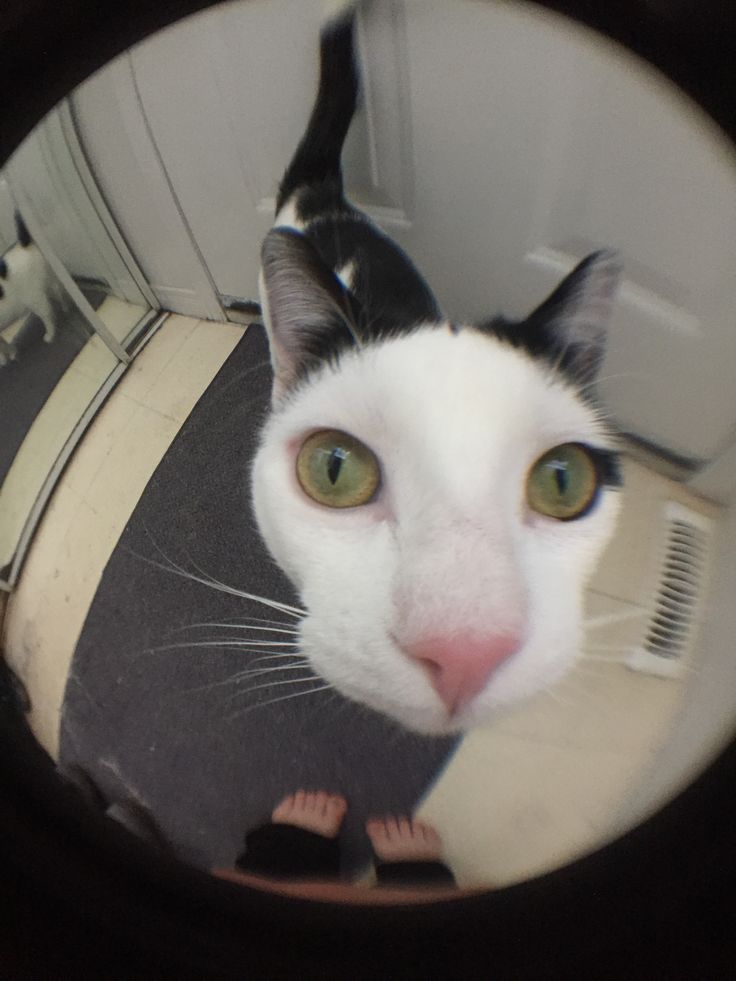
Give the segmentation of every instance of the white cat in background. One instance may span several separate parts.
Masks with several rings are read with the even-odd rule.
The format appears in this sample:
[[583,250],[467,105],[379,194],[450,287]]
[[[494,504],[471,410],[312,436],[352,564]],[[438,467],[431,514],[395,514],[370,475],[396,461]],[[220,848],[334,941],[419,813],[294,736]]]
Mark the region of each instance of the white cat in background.
[[442,734],[486,722],[495,712],[551,685],[571,667],[580,647],[583,589],[615,526],[620,480],[615,443],[590,395],[603,356],[606,329],[621,268],[616,254],[606,250],[589,255],[526,320],[514,323],[500,316],[474,325],[449,322],[408,257],[343,197],[339,153],[356,105],[357,83],[350,15],[333,22],[322,35],[320,88],[309,125],[281,184],[275,225],[264,241],[260,289],[275,378],[272,404],[252,470],[252,492],[259,528],[272,554],[298,589],[306,611],[298,626],[299,648],[318,674],[342,693],[419,731]]
[[17,349],[13,339],[2,336],[17,327],[17,321],[32,312],[43,322],[45,342],[50,343],[54,340],[57,328],[55,308],[61,298],[59,294],[60,288],[56,277],[36,245],[32,240],[20,215],[16,212],[15,218],[18,241],[6,251],[0,259],[0,367],[17,358]]

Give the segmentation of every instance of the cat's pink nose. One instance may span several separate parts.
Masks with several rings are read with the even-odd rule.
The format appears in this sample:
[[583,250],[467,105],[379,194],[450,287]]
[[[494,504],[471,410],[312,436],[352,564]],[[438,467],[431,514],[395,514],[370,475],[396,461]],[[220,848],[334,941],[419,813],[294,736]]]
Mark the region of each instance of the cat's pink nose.
[[492,673],[521,647],[520,637],[514,633],[484,636],[455,634],[450,636],[433,636],[407,646],[403,649],[424,667],[433,686],[451,714],[473,699],[486,685]]

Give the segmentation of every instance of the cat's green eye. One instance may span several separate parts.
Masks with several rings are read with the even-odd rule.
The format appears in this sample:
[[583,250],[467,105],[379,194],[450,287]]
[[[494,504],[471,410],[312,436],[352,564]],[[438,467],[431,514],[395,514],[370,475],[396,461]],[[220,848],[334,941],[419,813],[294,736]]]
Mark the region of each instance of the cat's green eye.
[[370,449],[358,440],[346,433],[335,430],[325,430],[314,433],[305,440],[299,452],[296,465],[297,477],[302,488],[309,497],[321,504],[335,508],[348,508],[366,504],[374,497],[380,482],[380,469],[377,459]]
[[532,467],[527,478],[527,501],[531,509],[546,516],[561,520],[569,520],[580,516],[589,508],[597,493],[599,482],[595,460],[586,448],[578,444],[570,443],[555,447],[543,455]]

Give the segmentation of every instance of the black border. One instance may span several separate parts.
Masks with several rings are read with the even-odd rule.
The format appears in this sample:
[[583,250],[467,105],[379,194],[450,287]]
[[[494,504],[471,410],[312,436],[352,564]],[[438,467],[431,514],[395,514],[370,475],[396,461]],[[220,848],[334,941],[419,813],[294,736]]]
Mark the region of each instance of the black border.
[[[718,981],[736,976],[736,742],[732,743],[696,782],[661,812],[612,845],[539,879],[493,893],[430,906],[364,909],[282,898],[222,882],[155,855],[129,835],[87,812],[57,781],[52,764],[13,711],[0,711],[0,978],[42,979],[231,978],[416,978],[575,979]],[[0,17],[0,161],[4,159],[47,110],[72,87],[126,47],[168,23],[213,4],[199,0],[4,0]],[[672,78],[736,140],[736,11],[730,2],[675,0],[554,0],[540,4],[591,25],[641,55]]]

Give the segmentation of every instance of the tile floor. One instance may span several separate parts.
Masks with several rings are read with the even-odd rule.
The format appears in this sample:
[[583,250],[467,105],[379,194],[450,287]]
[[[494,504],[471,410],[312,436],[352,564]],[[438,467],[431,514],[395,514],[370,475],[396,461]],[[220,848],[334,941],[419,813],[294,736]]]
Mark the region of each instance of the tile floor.
[[[472,732],[424,800],[419,812],[438,826],[446,842],[449,860],[462,883],[508,883],[533,875],[594,847],[612,833],[616,812],[671,729],[681,703],[684,683],[635,673],[601,654],[597,661],[585,660],[555,694],[540,696],[488,728]],[[60,708],[72,653],[107,560],[147,482],[193,406],[242,336],[242,327],[170,316],[144,348],[98,415],[71,460],[40,525],[17,589],[10,599],[4,640],[10,661],[32,692],[34,732],[52,755],[57,751]],[[617,595],[605,573],[589,596],[590,616],[611,615],[612,623],[592,633],[592,647],[619,649],[637,635],[643,609],[636,607],[637,596]]]
[[[0,569],[11,561],[24,525],[29,516],[31,504],[35,501],[46,479],[52,464],[57,458],[83,412],[118,363],[116,358],[97,335],[91,337],[61,378],[33,423],[0,489]],[[145,308],[132,305],[114,296],[108,296],[96,312],[116,340],[123,341],[145,313]],[[22,326],[25,318],[20,319],[17,326]]]

